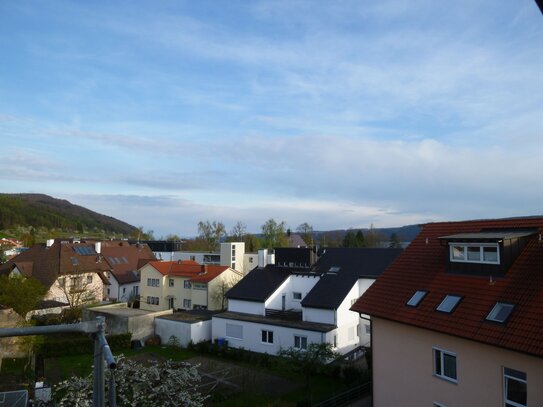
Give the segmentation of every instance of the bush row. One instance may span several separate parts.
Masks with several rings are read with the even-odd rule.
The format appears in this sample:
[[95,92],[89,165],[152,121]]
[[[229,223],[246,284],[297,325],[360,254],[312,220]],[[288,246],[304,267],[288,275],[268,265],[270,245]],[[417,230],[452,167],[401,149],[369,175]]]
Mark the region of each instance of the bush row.
[[[94,342],[90,337],[78,334],[64,334],[60,335],[48,335],[44,337],[44,341],[37,346],[36,353],[44,358],[79,355],[82,354],[92,354],[94,350]],[[131,333],[107,336],[107,342],[114,353],[125,349],[129,349],[131,344]]]

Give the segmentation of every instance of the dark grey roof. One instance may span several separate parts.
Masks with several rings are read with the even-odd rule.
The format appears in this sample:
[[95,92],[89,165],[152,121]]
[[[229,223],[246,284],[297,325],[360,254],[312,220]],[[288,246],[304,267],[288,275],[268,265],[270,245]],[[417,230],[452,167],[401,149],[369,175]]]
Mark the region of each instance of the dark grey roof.
[[438,238],[445,240],[493,240],[512,239],[530,236],[536,233],[536,230],[513,230],[515,231],[507,230],[502,231],[485,232],[471,233],[463,233],[445,236]]
[[263,268],[255,268],[226,293],[226,297],[229,299],[237,299],[251,301],[263,302],[288,278],[291,273],[288,268],[278,268],[272,265],[269,265]]
[[203,321],[211,320],[213,315],[221,311],[199,310],[194,309],[194,310],[181,311],[170,314],[160,316],[155,319],[162,319],[187,323],[195,323]]
[[403,250],[387,248],[328,248],[319,259],[313,270],[322,276],[313,288],[301,302],[302,306],[314,308],[337,309],[359,278],[368,278],[375,279],[386,269]]
[[275,326],[279,326],[303,330],[321,332],[329,332],[337,328],[334,324],[330,324],[302,321],[297,321],[278,319],[271,317],[267,317],[260,315],[241,313],[228,311],[213,316],[213,318],[219,318],[258,323]]

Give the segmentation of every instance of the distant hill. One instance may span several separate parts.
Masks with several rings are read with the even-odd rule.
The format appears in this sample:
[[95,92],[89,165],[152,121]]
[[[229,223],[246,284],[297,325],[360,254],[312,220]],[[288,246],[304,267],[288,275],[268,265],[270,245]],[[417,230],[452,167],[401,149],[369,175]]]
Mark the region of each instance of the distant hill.
[[[421,229],[419,225],[407,225],[407,226],[384,228],[374,228],[373,231],[384,241],[388,240],[393,233],[395,233],[401,242],[410,242],[415,238]],[[342,240],[345,236],[348,230],[342,229],[341,230],[321,231],[316,231],[315,233],[322,240],[323,235],[325,240],[330,242],[335,241]],[[370,230],[367,228],[357,228],[355,229],[349,229],[355,232],[360,230],[365,234]]]
[[112,217],[100,214],[80,206],[72,204],[68,201],[54,198],[43,194],[0,194],[0,229],[9,229],[19,226],[32,226],[36,228],[44,227],[50,229],[54,228],[66,230],[80,231],[87,230],[103,230],[107,232],[129,235],[136,231],[135,227]]

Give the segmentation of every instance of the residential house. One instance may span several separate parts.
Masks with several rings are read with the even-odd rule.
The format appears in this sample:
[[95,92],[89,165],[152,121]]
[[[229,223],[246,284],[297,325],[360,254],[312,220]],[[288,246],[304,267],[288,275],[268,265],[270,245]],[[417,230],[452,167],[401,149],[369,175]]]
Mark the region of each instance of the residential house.
[[148,263],[140,269],[141,281],[140,291],[141,295],[140,309],[155,311],[169,309],[178,309],[187,310],[194,309],[221,310],[225,305],[224,293],[244,276],[241,273],[228,266],[214,265],[203,265],[191,260],[177,261],[153,261]]
[[28,277],[34,277],[46,287],[47,291],[44,300],[50,300],[64,304],[78,305],[89,302],[100,301],[105,297],[104,286],[108,284],[106,273],[111,270],[109,264],[101,259],[95,249],[95,245],[88,242],[55,240],[51,239],[45,244],[37,244],[8,261],[0,266],[0,275],[4,275]]
[[338,352],[345,354],[369,343],[368,323],[349,311],[350,307],[384,270],[400,253],[401,249],[327,249],[314,265],[309,267],[306,263],[287,260],[296,258],[289,249],[283,252],[288,259],[281,258],[282,251],[276,251],[278,264],[255,269],[228,292],[228,311],[213,316],[212,327],[212,338],[227,338],[229,346],[264,353],[275,354],[282,348],[305,349],[311,343],[331,343]]
[[105,241],[96,243],[96,250],[110,266],[110,271],[106,273],[110,284],[106,289],[106,298],[123,302],[137,299],[139,295],[140,276],[138,270],[150,261],[156,261],[155,257],[148,245],[139,243],[131,244],[126,241]]
[[543,405],[543,322],[543,216],[505,219],[424,224],[419,235],[394,263],[390,266],[352,307],[353,311],[371,316],[373,367],[373,406],[494,406],[519,407]]

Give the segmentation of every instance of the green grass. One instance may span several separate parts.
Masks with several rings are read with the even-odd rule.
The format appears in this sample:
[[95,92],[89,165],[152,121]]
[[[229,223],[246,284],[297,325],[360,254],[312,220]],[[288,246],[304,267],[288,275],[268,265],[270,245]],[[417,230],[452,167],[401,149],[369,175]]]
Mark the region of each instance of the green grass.
[[92,371],[93,358],[92,354],[68,356],[54,358],[48,358],[44,360],[45,370],[45,376],[48,382],[55,384],[72,376],[80,376],[80,377],[89,375]]

